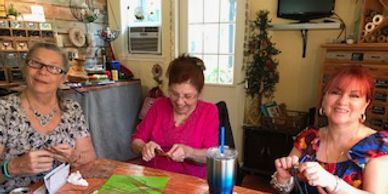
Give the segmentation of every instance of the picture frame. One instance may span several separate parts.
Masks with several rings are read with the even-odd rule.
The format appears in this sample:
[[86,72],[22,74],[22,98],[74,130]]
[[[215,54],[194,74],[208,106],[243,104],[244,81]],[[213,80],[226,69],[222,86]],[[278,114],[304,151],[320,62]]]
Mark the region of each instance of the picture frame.
[[273,118],[275,117],[279,117],[281,114],[279,107],[276,102],[275,102],[271,104],[266,106],[266,112],[267,112],[269,117]]

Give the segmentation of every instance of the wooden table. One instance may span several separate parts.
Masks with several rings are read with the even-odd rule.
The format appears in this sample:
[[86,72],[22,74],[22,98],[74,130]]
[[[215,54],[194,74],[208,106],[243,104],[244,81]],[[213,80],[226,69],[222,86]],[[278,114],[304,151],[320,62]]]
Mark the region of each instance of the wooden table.
[[[75,186],[71,184],[64,185],[56,194],[87,194],[92,193],[100,188],[104,183],[112,174],[123,175],[152,176],[163,176],[169,178],[167,185],[163,193],[168,194],[208,194],[208,186],[206,180],[192,176],[146,167],[139,165],[109,160],[98,160],[90,164],[89,164],[80,168],[81,174],[86,177],[96,177],[94,178],[86,178],[89,184],[88,187]],[[233,191],[239,194],[262,194],[267,193],[253,190],[246,188],[236,186]]]

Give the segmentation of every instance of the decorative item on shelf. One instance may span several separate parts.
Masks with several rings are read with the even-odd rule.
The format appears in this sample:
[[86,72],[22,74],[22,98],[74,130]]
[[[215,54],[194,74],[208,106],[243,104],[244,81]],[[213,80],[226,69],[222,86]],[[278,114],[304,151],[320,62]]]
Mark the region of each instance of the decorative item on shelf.
[[162,76],[163,70],[162,72],[162,67],[158,64],[154,64],[151,71],[153,76],[154,81],[156,82],[158,86],[162,84],[164,82],[159,78]]
[[79,28],[73,27],[75,28],[70,28],[68,32],[69,34],[69,39],[71,43],[75,46],[79,48],[84,46],[86,42],[86,37],[84,32]]
[[13,20],[15,20],[17,18],[18,14],[18,13],[13,4],[11,3],[9,6],[8,10],[7,8],[7,18]]
[[99,33],[98,33],[101,39],[103,39],[105,43],[109,43],[113,41],[117,38],[120,33],[120,31],[118,30],[113,30],[113,31],[108,27],[105,28],[99,31]]
[[69,6],[72,14],[77,20],[82,22],[89,23],[93,22],[98,19],[98,18],[100,14],[100,10],[94,7],[93,2],[93,0],[70,0],[69,2]]
[[295,134],[299,132],[308,125],[308,116],[307,112],[296,111],[288,110],[285,104],[282,104],[278,105],[274,102],[268,105],[263,105],[265,110],[263,111],[267,111],[268,115],[264,115],[261,119],[261,125],[265,128],[276,130],[284,131],[288,131],[293,133]]
[[0,28],[9,28],[9,24],[8,20],[0,20]]
[[24,25],[26,29],[33,30],[39,30],[39,23],[37,22],[31,22],[27,21],[29,22],[24,22]]
[[12,41],[7,40],[4,40],[0,41],[0,51],[8,51],[12,50],[10,51],[14,50],[12,43]]
[[[257,105],[250,108],[260,109],[260,105],[264,102],[265,98],[271,101],[274,95],[275,87],[279,80],[279,74],[277,69],[278,63],[273,57],[279,54],[281,52],[273,46],[276,45],[271,41],[268,35],[268,29],[270,20],[268,18],[269,11],[262,10],[257,13],[257,17],[251,26],[251,32],[245,53],[246,61],[244,69],[245,69],[245,79],[244,79],[246,86],[245,85],[246,93],[254,100],[259,102],[257,103],[253,103]],[[259,113],[261,111],[255,111]],[[259,117],[261,115],[256,115]]]
[[16,50],[19,51],[28,51],[28,45],[27,41],[17,41],[15,45],[16,46]]
[[19,29],[24,28],[24,22],[20,21],[10,21],[10,27],[15,29]]
[[39,29],[42,30],[53,30],[52,27],[51,23],[47,22],[43,22],[39,23]]
[[134,12],[135,19],[139,21],[140,21],[144,20],[145,16],[144,15],[144,11],[142,7],[137,7]]
[[113,30],[113,31],[108,27],[106,27],[98,32],[99,37],[104,41],[104,48],[105,46],[103,57],[106,67],[105,66],[106,70],[111,70],[111,64],[112,60],[116,60],[115,59],[112,48],[111,47],[111,42],[115,40],[118,36],[120,33],[121,32],[117,30]]

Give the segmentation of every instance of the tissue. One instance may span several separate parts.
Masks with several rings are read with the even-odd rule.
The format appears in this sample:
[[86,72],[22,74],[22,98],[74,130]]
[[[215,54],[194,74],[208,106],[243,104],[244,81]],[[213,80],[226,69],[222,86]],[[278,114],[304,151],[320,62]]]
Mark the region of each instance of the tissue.
[[68,176],[67,181],[67,182],[73,184],[73,185],[84,186],[88,186],[88,182],[84,179],[83,180],[82,176],[79,171],[77,171],[72,173]]

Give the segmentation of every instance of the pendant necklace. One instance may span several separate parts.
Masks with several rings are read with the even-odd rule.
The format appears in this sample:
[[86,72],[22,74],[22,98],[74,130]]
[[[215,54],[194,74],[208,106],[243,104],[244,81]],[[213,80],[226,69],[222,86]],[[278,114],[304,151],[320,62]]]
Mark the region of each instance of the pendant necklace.
[[49,113],[45,114],[43,114],[39,112],[33,108],[31,103],[27,94],[25,94],[29,107],[33,114],[32,115],[38,120],[40,125],[44,127],[51,121],[57,112],[57,109],[54,107]]
[[[329,162],[329,156],[328,149],[329,145],[328,147],[329,137],[329,130],[330,129],[326,128],[327,129],[326,138],[326,159],[328,164]],[[342,150],[339,155],[334,162],[335,163],[337,163],[344,154],[345,152],[345,150]],[[353,135],[351,139],[351,142],[353,142],[353,141],[358,134],[359,129],[357,129],[355,133]]]

